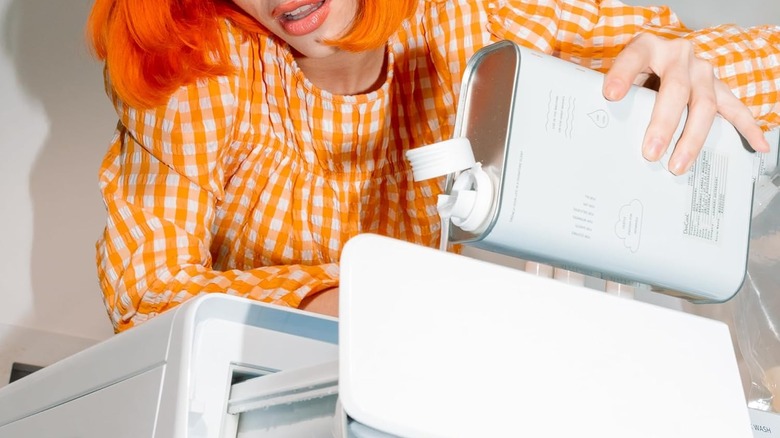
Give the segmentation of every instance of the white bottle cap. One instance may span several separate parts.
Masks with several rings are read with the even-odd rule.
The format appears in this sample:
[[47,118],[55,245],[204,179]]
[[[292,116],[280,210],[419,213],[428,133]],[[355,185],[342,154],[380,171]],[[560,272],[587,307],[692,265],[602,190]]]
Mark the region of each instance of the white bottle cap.
[[493,186],[489,176],[482,168],[480,163],[475,163],[471,168],[461,173],[454,182],[450,195],[456,198],[455,205],[462,204],[457,210],[453,209],[450,214],[453,224],[466,232],[481,232],[487,225],[493,201]]
[[406,151],[406,157],[410,161],[415,181],[420,181],[454,173],[461,172],[455,180],[449,193],[438,195],[437,208],[442,219],[451,220],[452,224],[465,231],[479,233],[487,226],[493,202],[493,185],[490,177],[475,160],[470,142],[467,138],[456,138],[449,140]]
[[461,171],[471,168],[475,164],[475,160],[470,142],[467,138],[460,137],[413,149],[406,151],[406,157],[412,166],[413,176],[415,181],[421,181],[442,176]]

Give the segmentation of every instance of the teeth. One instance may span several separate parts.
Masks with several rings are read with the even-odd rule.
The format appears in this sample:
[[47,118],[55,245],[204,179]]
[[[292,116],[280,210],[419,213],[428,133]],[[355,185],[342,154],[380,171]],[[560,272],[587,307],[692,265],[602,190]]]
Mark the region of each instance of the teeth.
[[313,6],[309,5],[305,6],[303,6],[298,8],[295,10],[285,14],[286,18],[293,18],[313,8]]
[[320,7],[324,2],[318,2],[320,3],[305,5],[300,7],[290,12],[283,14],[284,18],[288,20],[298,20],[303,18],[308,15],[312,12]]

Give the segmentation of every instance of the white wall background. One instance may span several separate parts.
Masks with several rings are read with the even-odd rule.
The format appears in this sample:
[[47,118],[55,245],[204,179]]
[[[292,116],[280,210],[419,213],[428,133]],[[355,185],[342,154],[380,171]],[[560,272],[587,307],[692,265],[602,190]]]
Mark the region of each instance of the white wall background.
[[768,24],[780,24],[780,1],[776,0],[655,0],[623,0],[626,4],[639,5],[667,5],[671,7],[688,27],[695,29],[721,24],[732,23],[742,26],[748,26]]
[[[4,382],[12,360],[43,365],[112,334],[95,280],[94,243],[101,229],[103,211],[96,184],[98,166],[115,124],[115,116],[102,90],[101,67],[92,61],[84,43],[83,28],[91,0],[0,0],[0,382]],[[58,337],[42,336],[50,331]]]
[[[4,384],[12,360],[45,365],[111,335],[111,329],[102,304],[95,273],[94,244],[102,228],[104,212],[97,188],[97,170],[115,124],[115,115],[103,91],[101,66],[93,61],[84,44],[83,28],[91,0],[0,0],[0,387]],[[671,0],[671,4],[690,27],[700,27],[715,23],[734,22],[744,26],[756,24],[780,24],[780,0],[710,0],[705,2],[692,0]],[[629,4],[649,4],[640,0],[629,0]]]

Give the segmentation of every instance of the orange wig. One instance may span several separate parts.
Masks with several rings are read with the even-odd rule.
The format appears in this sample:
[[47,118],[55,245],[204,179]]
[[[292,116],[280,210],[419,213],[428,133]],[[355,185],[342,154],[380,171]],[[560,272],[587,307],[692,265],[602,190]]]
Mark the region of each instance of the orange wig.
[[[111,84],[117,94],[128,104],[143,108],[153,107],[164,103],[177,88],[201,79],[230,74],[233,70],[224,43],[221,28],[223,19],[229,20],[249,35],[268,34],[261,24],[235,6],[231,0],[95,0],[87,24],[87,37],[97,57],[106,63]],[[380,47],[416,9],[417,0],[397,0],[386,2],[379,0],[357,0],[359,4],[356,19],[350,31],[343,37],[330,43],[344,50],[359,51]]]

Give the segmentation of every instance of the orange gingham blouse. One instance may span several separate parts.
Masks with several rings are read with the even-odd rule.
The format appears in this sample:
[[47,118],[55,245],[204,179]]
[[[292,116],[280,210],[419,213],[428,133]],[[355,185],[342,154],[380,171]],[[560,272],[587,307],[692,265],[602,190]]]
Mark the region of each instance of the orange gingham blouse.
[[[639,31],[693,40],[698,54],[714,63],[716,72],[749,107],[766,129],[779,124],[780,28],[766,27],[744,30],[729,25],[690,33],[666,7],[631,7],[614,0],[421,0],[416,14],[389,40],[387,80],[381,88],[365,95],[341,96],[317,88],[302,75],[286,46],[269,37],[244,38],[240,30],[226,23],[224,33],[237,74],[182,87],[162,106],[147,111],[129,107],[112,95],[121,121],[100,170],[100,186],[108,212],[107,225],[96,247],[99,276],[107,309],[116,331],[127,329],[201,293],[220,292],[295,307],[306,296],[338,285],[338,260],[343,245],[350,237],[363,232],[377,233],[435,247],[440,226],[435,203],[443,181],[414,182],[403,154],[408,149],[451,138],[460,83],[466,61],[479,48],[504,38],[604,72],[621,49]],[[398,275],[388,266],[388,276]]]

